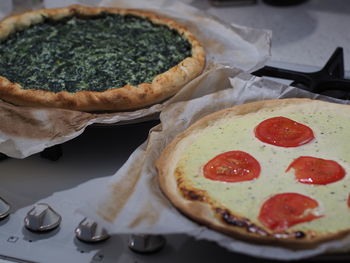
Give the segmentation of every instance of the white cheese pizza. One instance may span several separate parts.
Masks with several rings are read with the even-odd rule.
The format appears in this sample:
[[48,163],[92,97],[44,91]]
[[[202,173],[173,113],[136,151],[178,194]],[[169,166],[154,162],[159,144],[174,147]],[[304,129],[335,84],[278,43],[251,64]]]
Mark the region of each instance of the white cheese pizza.
[[311,248],[329,240],[340,239],[350,233],[350,203],[349,199],[350,187],[350,142],[350,106],[307,99],[282,99],[254,102],[237,106],[211,114],[199,120],[178,136],[166,147],[156,165],[159,172],[160,185],[163,192],[178,209],[190,218],[209,227],[242,240],[299,249]]

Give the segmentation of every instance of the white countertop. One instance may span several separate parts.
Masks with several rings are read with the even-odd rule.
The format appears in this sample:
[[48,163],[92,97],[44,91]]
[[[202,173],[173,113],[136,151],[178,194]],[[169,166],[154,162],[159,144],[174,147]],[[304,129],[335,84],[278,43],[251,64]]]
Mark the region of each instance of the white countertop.
[[242,5],[219,7],[215,7],[210,5],[209,1],[197,0],[182,0],[187,2],[191,2],[194,6],[199,7],[227,22],[260,29],[267,29],[272,31],[272,59],[273,61],[322,67],[333,52],[339,46],[344,48],[345,67],[348,72],[350,69],[350,1],[338,0],[310,0],[298,5],[281,7],[268,5],[263,1],[257,1],[257,3],[252,5]]

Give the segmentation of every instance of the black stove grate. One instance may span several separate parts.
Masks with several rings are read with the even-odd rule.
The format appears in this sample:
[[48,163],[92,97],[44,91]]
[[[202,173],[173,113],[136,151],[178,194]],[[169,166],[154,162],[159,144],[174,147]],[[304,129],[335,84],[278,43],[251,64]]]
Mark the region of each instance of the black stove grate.
[[302,72],[284,69],[274,67],[266,66],[254,72],[252,74],[260,77],[264,76],[290,80],[294,81],[289,85],[296,87],[315,93],[325,95],[339,99],[346,100],[350,99],[350,79],[345,79],[344,68],[344,57],[342,48],[338,47],[334,52],[323,68],[319,71],[306,73],[307,72]]
[[62,147],[60,144],[58,144],[45,149],[41,152],[40,151],[40,156],[45,159],[51,160],[52,161],[56,161],[61,158],[62,154],[63,154]]

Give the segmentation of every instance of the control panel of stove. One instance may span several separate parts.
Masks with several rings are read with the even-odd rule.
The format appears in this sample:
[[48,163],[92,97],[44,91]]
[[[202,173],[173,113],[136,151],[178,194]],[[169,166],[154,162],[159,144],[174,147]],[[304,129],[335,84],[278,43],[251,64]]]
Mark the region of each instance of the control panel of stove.
[[[17,262],[21,263],[48,262],[52,263],[61,262],[75,262],[104,263],[121,262],[129,263],[192,262],[211,263],[215,261],[231,261],[252,263],[263,262],[260,259],[234,253],[218,246],[214,243],[201,240],[196,240],[184,235],[145,235],[141,234],[121,235],[109,235],[105,229],[92,220],[77,214],[73,215],[70,211],[59,210],[65,215],[60,215],[55,208],[47,203],[38,203],[33,206],[24,208],[14,213],[9,213],[11,206],[7,201],[1,198],[1,211],[2,216],[0,222],[0,263]],[[349,254],[334,254],[329,256],[323,255],[309,260],[315,262],[328,260],[348,262]],[[265,263],[275,261],[264,260]]]
[[[37,203],[27,212],[23,220],[24,232],[27,232],[24,239],[29,243],[32,243],[39,240],[44,237],[48,238],[59,232],[59,228],[62,221],[62,216],[47,203]],[[75,242],[81,241],[91,247],[93,244],[102,243],[111,237],[104,228],[94,221],[88,218],[83,218],[71,234],[73,239],[75,235]],[[129,249],[134,253],[148,254],[160,251],[166,245],[166,238],[160,235],[138,235],[134,234],[128,236],[126,242]],[[11,220],[10,209],[11,211],[11,205],[7,201],[0,197],[0,223]],[[0,255],[0,262],[36,262],[34,261],[18,258],[12,256]],[[9,236],[6,242],[14,244],[18,242],[20,237],[16,236]],[[91,259],[94,261],[103,261],[104,254],[99,254]],[[85,249],[81,248],[80,253],[85,253]]]
[[[62,220],[61,215],[57,212],[47,203],[38,203],[33,206],[26,214],[23,221],[26,229],[31,231],[27,233],[33,238],[27,239],[28,243],[32,243],[36,240],[35,236],[39,237],[43,237],[42,235],[44,232],[48,238],[50,232],[53,232],[58,229]],[[104,228],[99,225],[99,224],[88,218],[84,218],[75,229],[74,233],[77,240],[81,241],[88,244],[95,244],[99,242],[103,242],[111,237]],[[136,253],[154,253],[162,249],[166,243],[166,239],[160,235],[137,235],[129,235],[127,242],[129,249]],[[11,206],[7,201],[0,197],[0,220],[10,220],[10,214]],[[0,262],[34,262],[31,261],[4,255],[0,256]],[[6,240],[10,243],[16,243],[20,238],[16,236],[11,236]],[[104,255],[99,253],[98,256],[93,256],[93,261],[103,261]],[[80,253],[84,253],[84,250],[80,250]]]

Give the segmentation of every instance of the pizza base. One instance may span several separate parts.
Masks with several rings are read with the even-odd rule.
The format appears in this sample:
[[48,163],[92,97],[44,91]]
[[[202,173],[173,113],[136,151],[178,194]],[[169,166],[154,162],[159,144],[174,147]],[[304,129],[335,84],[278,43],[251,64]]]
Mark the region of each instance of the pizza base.
[[[241,240],[259,244],[277,246],[298,250],[314,248],[327,241],[338,240],[350,234],[350,230],[340,231],[335,233],[325,234],[317,233],[313,231],[308,232],[304,231],[301,237],[297,231],[284,235],[278,235],[265,228],[257,227],[253,224],[246,224],[248,220],[239,215],[235,215],[233,211],[229,211],[228,219],[232,218],[237,221],[237,225],[228,224],[213,209],[221,209],[214,201],[210,199],[206,192],[198,189],[192,191],[190,186],[175,177],[175,170],[178,161],[188,145],[197,138],[199,133],[205,128],[214,125],[217,120],[225,118],[226,115],[234,116],[238,116],[257,112],[261,109],[277,109],[289,105],[295,105],[296,108],[300,104],[309,103],[323,110],[327,110],[327,106],[338,107],[340,113],[349,111],[350,107],[348,105],[344,105],[306,99],[279,99],[254,102],[240,105],[213,113],[197,121],[182,133],[177,136],[164,150],[156,163],[156,167],[158,171],[160,188],[165,195],[179,211],[196,222],[230,236]],[[180,192],[178,187],[185,186],[187,190]]]
[[161,17],[155,13],[137,10],[100,7],[86,7],[78,5],[74,5],[63,8],[35,10],[18,15],[6,18],[0,24],[0,41],[4,40],[13,32],[24,29],[32,25],[43,22],[47,18],[58,20],[67,17],[76,15],[85,16],[96,16],[104,12],[118,14],[130,14],[151,20],[154,23],[168,26],[169,28],[177,30],[183,37],[189,41],[192,46],[192,56],[186,58],[176,65],[165,72],[158,75],[153,79],[152,83],[142,83],[137,86],[127,85],[123,87],[111,89],[101,92],[85,91],[81,91],[74,93],[63,91],[55,93],[49,91],[29,89],[24,89],[17,83],[13,83],[5,77],[0,77],[0,98],[16,105],[25,106],[62,108],[83,111],[121,111],[134,110],[160,102],[170,97],[180,90],[183,86],[202,72],[205,64],[205,51],[197,39],[185,28],[179,25],[174,21],[167,18]]

